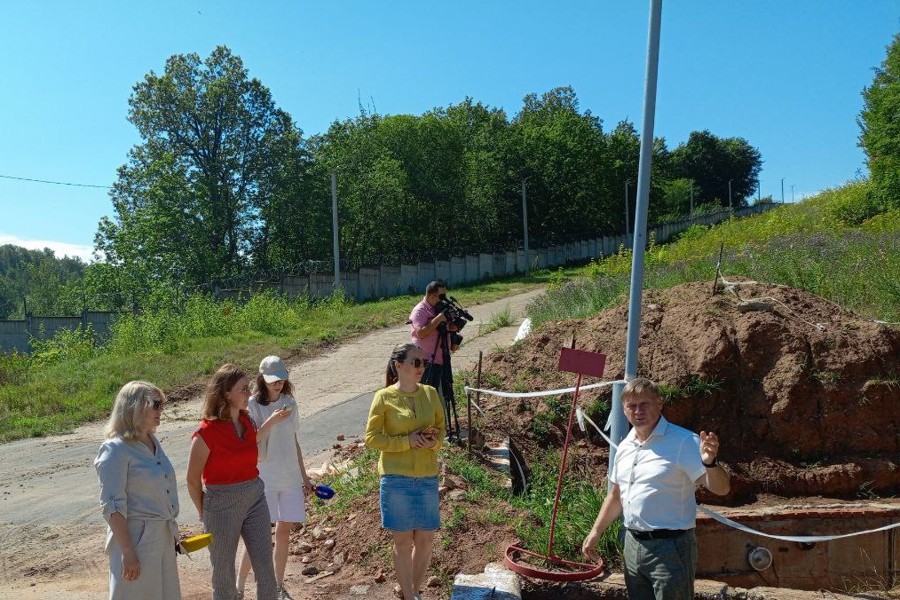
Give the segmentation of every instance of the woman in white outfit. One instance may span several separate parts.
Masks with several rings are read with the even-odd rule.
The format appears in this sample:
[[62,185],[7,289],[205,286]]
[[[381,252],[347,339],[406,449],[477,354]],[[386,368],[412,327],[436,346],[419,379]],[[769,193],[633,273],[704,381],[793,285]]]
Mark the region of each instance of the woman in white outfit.
[[133,381],[124,385],[118,393],[105,432],[108,439],[101,446],[94,463],[99,479],[101,509],[109,527],[105,547],[109,559],[110,600],[177,600],[181,598],[177,568],[175,547],[178,537],[177,517],[179,510],[175,472],[155,435],[165,401],[163,393],[154,385],[141,381]]
[[[290,533],[293,525],[305,521],[305,492],[312,492],[313,486],[306,472],[299,440],[300,421],[296,402],[292,395],[292,387],[288,379],[288,372],[282,360],[276,356],[268,356],[261,361],[256,383],[256,394],[249,399],[249,412],[252,420],[260,427],[278,410],[290,410],[290,417],[271,426],[268,433],[266,457],[257,464],[265,487],[265,494],[272,520],[275,524],[274,565],[280,600],[291,599],[284,587],[284,576],[288,554]],[[245,549],[241,562],[238,580],[238,599],[242,599],[247,577],[251,568],[249,557]]]

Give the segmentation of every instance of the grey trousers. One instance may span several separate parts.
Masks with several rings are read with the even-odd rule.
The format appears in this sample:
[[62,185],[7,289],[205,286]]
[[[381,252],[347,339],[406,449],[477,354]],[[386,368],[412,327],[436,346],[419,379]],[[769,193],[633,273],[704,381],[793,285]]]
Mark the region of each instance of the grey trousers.
[[270,515],[264,493],[263,481],[256,479],[234,484],[206,485],[203,501],[203,518],[206,531],[214,536],[209,548],[212,571],[213,600],[234,600],[236,595],[236,580],[235,565],[239,538],[243,538],[257,580],[257,599],[262,600],[276,600],[277,591],[272,552]]
[[625,577],[627,592],[629,600],[694,600],[694,581],[697,562],[697,543],[695,533],[692,529],[680,536],[668,539],[642,540],[635,539],[630,532],[626,532],[624,547]]

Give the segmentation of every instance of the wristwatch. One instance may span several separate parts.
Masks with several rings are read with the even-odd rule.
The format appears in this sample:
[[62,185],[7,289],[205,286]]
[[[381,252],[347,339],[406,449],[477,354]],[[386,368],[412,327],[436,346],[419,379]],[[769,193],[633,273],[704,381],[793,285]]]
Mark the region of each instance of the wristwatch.
[[707,463],[701,461],[704,467],[708,468],[712,468],[717,466],[718,464],[718,460],[717,455],[715,458],[714,456],[712,463],[707,464]]

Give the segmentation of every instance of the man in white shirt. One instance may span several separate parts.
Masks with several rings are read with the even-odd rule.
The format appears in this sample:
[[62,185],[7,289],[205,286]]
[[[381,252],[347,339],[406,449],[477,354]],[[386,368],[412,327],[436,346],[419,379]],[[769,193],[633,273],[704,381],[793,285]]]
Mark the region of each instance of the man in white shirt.
[[695,488],[699,483],[717,495],[726,495],[730,489],[730,476],[718,463],[719,441],[715,433],[701,431],[699,436],[666,420],[662,415],[663,399],[654,383],[646,378],[636,378],[626,384],[622,394],[623,409],[632,429],[619,446],[609,478],[612,486],[582,547],[583,552],[589,560],[598,561],[597,548],[601,535],[614,520],[623,515],[626,531],[624,549],[626,587],[630,600],[693,600],[697,553],[697,544],[694,531],[696,516]]

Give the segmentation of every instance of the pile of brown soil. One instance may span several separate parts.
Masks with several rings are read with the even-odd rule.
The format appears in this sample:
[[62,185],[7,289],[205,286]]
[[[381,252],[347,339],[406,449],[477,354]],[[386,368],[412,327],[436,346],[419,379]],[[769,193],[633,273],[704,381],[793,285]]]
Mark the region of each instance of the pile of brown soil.
[[[747,503],[761,493],[787,497],[816,495],[843,498],[896,493],[900,487],[900,330],[859,317],[828,301],[794,288],[744,281],[713,294],[710,283],[691,283],[644,293],[637,373],[658,382],[667,396],[666,418],[693,431],[716,431],[722,443],[720,458],[734,475],[732,495],[719,503]],[[607,354],[605,379],[623,378],[628,308],[625,304],[584,320],[547,323],[522,342],[487,357],[483,369],[485,386],[510,391],[546,390],[574,386],[576,376],[556,369],[560,348],[570,346],[574,336],[576,348]],[[517,401],[491,396],[480,399],[488,414],[481,430],[507,433],[525,453],[550,445],[559,446],[565,434],[567,413],[559,407],[571,404],[571,395],[549,403],[547,398]],[[588,452],[577,452],[576,469],[599,482],[605,474],[604,443],[596,434],[589,441],[576,429],[575,437]],[[602,425],[606,418],[599,406],[610,401],[611,388],[584,392],[578,402]],[[534,423],[553,421],[548,431],[534,427]]]

